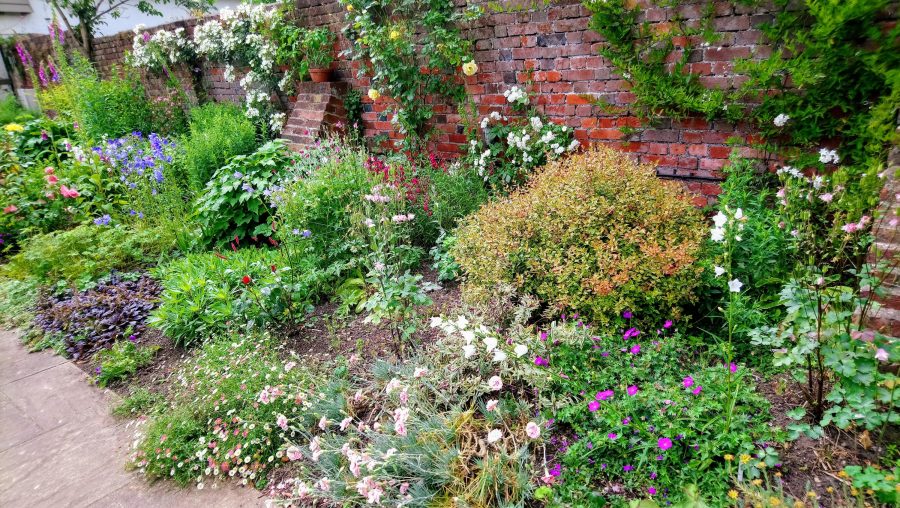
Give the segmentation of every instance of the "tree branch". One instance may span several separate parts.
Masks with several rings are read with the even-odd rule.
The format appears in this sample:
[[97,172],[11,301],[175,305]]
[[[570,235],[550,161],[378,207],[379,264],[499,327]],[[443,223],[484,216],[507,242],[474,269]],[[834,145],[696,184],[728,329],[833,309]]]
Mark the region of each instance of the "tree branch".
[[118,3],[114,4],[110,1],[110,7],[104,11],[96,13],[92,20],[93,21],[99,20],[103,16],[123,5],[127,3],[132,0],[122,0]]

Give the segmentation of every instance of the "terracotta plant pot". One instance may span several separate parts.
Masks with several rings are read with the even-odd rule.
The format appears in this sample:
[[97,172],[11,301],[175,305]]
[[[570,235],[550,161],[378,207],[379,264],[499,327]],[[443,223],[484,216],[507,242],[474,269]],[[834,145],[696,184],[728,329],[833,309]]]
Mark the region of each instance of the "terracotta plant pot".
[[313,82],[317,83],[321,83],[328,82],[331,72],[331,68],[310,68],[309,71],[310,76]]

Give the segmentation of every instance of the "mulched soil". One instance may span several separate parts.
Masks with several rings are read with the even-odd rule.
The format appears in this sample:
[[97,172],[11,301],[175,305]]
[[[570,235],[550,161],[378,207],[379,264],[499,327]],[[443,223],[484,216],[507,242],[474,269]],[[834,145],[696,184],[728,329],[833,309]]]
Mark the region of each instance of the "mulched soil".
[[[811,490],[815,491],[822,506],[846,506],[839,497],[845,488],[849,488],[849,483],[839,478],[838,474],[846,465],[878,464],[885,451],[885,445],[900,440],[896,427],[881,435],[877,432],[842,431],[830,427],[822,438],[815,440],[803,436],[780,447],[779,454],[782,460],[783,486],[785,491],[798,498],[802,498]],[[758,390],[771,404],[772,424],[784,428],[796,422],[787,416],[787,412],[796,407],[805,405],[805,400],[800,387],[787,375],[781,375],[759,383]],[[833,490],[832,495],[826,491],[830,486]]]

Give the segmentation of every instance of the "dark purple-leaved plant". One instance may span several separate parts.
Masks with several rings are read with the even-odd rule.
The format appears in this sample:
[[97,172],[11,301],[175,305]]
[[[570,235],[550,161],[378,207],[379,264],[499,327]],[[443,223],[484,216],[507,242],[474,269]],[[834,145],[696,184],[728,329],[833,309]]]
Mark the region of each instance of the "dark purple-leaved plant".
[[111,347],[114,342],[130,334],[140,336],[145,329],[148,315],[157,305],[161,288],[158,283],[148,275],[143,275],[136,279],[128,279],[114,273],[108,280],[85,292],[67,292],[59,296],[45,295],[39,299],[34,325],[46,334],[62,334],[68,354],[75,360],[87,358],[101,349]]

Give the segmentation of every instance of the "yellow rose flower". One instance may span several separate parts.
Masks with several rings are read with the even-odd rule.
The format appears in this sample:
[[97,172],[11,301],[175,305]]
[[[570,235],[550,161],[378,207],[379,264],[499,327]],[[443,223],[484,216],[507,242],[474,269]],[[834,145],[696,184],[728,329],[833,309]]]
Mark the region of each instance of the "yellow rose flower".
[[467,76],[472,76],[478,71],[478,67],[476,63],[472,60],[462,65],[462,69],[463,73]]
[[15,123],[9,123],[4,126],[4,130],[8,132],[21,132],[25,129],[22,125]]
[[369,89],[368,94],[368,96],[371,100],[376,101],[381,95],[379,91],[375,89]]
[[737,491],[732,489],[728,491],[728,496],[732,499],[737,499],[738,497],[738,493]]
[[395,40],[399,38],[400,36],[400,32],[396,30],[392,29],[389,34],[390,41],[391,40]]

